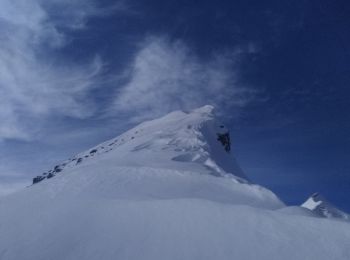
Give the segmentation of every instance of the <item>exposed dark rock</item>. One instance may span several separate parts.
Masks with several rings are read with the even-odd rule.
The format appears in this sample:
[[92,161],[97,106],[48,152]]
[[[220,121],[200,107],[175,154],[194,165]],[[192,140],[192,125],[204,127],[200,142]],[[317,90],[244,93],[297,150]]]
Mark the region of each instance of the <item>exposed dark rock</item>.
[[56,175],[53,173],[49,173],[47,177],[48,179],[54,177]]
[[45,177],[43,176],[38,176],[34,178],[33,179],[33,184],[39,183],[41,181],[45,179]]
[[217,136],[217,140],[221,142],[224,147],[224,149],[227,151],[225,152],[230,152],[231,148],[231,145],[230,136],[228,132],[227,133],[219,134],[218,132]]
[[78,158],[77,161],[77,163],[75,164],[77,164],[81,163],[83,159],[82,158]]
[[57,165],[54,167],[54,171],[52,171],[57,173],[62,171],[62,169],[60,165]]
[[94,149],[90,151],[90,154],[93,154],[97,152],[97,149]]

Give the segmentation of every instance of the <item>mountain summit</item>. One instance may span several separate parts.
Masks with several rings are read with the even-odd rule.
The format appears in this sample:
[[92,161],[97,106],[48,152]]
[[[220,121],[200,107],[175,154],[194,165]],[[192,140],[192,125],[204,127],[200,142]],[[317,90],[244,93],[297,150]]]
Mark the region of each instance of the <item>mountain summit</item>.
[[348,222],[314,217],[307,208],[288,207],[271,191],[261,186],[250,183],[234,158],[235,147],[228,130],[216,117],[212,106],[205,106],[189,112],[175,111],[161,118],[143,123],[115,138],[79,154],[56,166],[33,180],[35,184],[22,191],[0,199],[0,260],[65,260],[82,259],[86,260],[105,259],[151,260],[158,259],[176,260],[235,259],[249,260],[262,259],[308,260],[350,259],[350,227]]
[[247,178],[238,165],[231,151],[231,144],[229,131],[223,124],[216,120],[214,112],[214,107],[207,105],[187,113],[180,111],[173,112],[161,118],[143,123],[115,138],[103,143],[64,162],[56,166],[44,174],[33,179],[34,184],[46,179],[51,178],[65,170],[74,168],[79,165],[90,163],[96,160],[107,160],[112,159],[114,164],[120,166],[134,166],[135,164],[144,166],[157,167],[189,169],[197,168],[199,170],[215,176],[224,176],[228,174],[238,181],[246,182]]

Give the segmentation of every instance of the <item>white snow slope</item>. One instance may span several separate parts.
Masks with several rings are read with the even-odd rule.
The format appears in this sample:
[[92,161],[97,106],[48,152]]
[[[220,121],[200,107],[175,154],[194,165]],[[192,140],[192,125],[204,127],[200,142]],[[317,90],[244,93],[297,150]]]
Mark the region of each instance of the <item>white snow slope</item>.
[[68,160],[44,175],[46,179],[22,191],[0,199],[0,260],[100,260],[118,259],[167,260],[259,259],[274,260],[289,259],[297,260],[350,259],[350,226],[348,222],[314,217],[308,209],[286,207],[272,192],[260,186],[249,183],[232,156],[232,150],[229,154],[217,139],[217,133],[226,133],[226,129],[216,122],[211,106],[206,106],[190,113],[174,112],[162,118],[144,123],[116,138]]

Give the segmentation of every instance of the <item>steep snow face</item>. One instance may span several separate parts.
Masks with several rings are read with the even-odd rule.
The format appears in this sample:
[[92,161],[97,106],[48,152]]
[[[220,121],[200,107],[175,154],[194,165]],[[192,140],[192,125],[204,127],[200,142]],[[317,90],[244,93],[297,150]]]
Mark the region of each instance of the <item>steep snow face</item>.
[[0,199],[0,260],[73,260],[80,259],[89,260],[104,259],[152,260],[156,259],[179,260],[233,259],[248,260],[292,260],[329,259],[350,260],[350,223],[314,217],[310,210],[298,207],[288,209],[270,190],[248,182],[233,158],[234,144],[231,148],[227,129],[217,122],[210,105],[187,113],[177,111],[159,119],[143,123],[118,137],[95,147],[64,162],[42,176],[42,180],[22,191]]
[[340,219],[350,221],[350,216],[344,212],[338,209],[326,200],[323,196],[318,193],[314,193],[311,197],[302,204],[301,207],[311,210],[313,213],[320,217]]
[[98,159],[100,161],[106,161],[113,160],[114,164],[120,166],[133,166],[137,165],[142,166],[188,170],[192,171],[194,168],[202,172],[217,176],[224,176],[228,174],[237,181],[243,182],[247,182],[247,178],[238,165],[232,153],[229,132],[227,128],[215,119],[212,106],[205,106],[188,113],[177,111],[169,114],[162,118],[146,122],[139,125],[114,139],[101,144],[66,161],[61,164],[57,165],[53,169],[34,179],[34,183],[51,178],[65,171]]

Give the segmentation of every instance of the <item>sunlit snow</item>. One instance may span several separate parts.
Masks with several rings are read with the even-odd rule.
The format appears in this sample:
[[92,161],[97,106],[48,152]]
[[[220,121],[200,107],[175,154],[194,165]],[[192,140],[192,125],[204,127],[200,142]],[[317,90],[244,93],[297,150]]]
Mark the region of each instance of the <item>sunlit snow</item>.
[[39,181],[25,190],[0,199],[0,260],[61,260],[132,259],[153,260],[157,259],[202,260],[224,259],[309,260],[350,259],[350,227],[349,222],[316,217],[310,209],[298,207],[287,207],[273,192],[249,181],[234,159],[234,148],[229,151],[218,141],[218,135],[228,132],[214,116],[212,107],[206,106],[188,113],[178,111],[156,120],[145,122],[117,137],[71,158],[42,175]]

